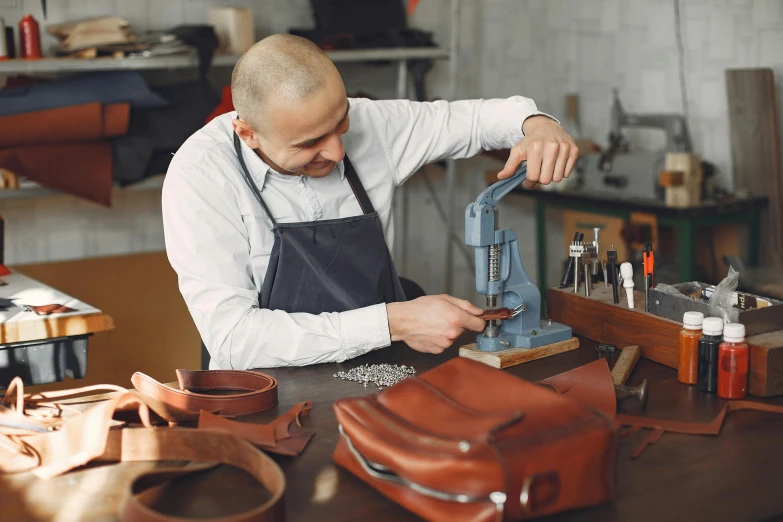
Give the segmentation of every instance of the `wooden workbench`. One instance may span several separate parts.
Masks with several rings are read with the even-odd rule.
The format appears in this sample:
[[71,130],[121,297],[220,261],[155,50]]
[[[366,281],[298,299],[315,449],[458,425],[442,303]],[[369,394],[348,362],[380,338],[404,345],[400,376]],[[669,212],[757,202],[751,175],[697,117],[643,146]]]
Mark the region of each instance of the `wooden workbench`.
[[[20,366],[17,373],[30,383],[42,385],[28,372],[26,376],[24,370],[25,363],[24,350],[34,347],[41,349],[49,341],[56,343],[86,336],[113,329],[114,323],[111,317],[98,309],[73,297],[17,272],[12,273],[1,278],[0,295],[0,355]],[[56,304],[69,307],[75,311],[39,315],[26,306],[42,306]],[[13,376],[15,370],[9,362],[0,373],[0,389],[4,388]]]
[[[114,329],[113,319],[101,311],[75,298],[41,283],[20,273],[13,272],[1,279],[7,284],[0,287],[0,297],[6,306],[0,306],[0,345],[25,342],[60,337],[89,334]],[[23,309],[23,305],[39,306],[54,303],[64,305],[75,310],[74,312],[60,313],[44,316]]]
[[[719,437],[665,434],[658,443],[647,448],[640,458],[632,461],[629,455],[647,433],[637,433],[620,439],[616,464],[617,499],[609,504],[548,517],[546,521],[646,521],[677,520],[716,522],[769,520],[783,514],[783,497],[780,493],[779,469],[783,468],[783,453],[778,450],[783,429],[783,415],[745,411],[729,413]],[[319,520],[378,522],[418,519],[333,463],[331,456],[339,437],[332,405],[336,398],[374,393],[376,388],[338,379],[332,376],[362,364],[385,363],[409,364],[420,373],[456,355],[456,347],[473,341],[475,336],[465,336],[443,355],[421,354],[398,344],[341,364],[322,364],[305,367],[262,370],[279,380],[280,407],[250,420],[267,422],[298,402],[309,399],[314,404],[309,416],[302,418],[303,428],[315,431],[315,437],[299,457],[276,457],[286,475],[285,505],[289,522]],[[130,479],[141,470],[155,468],[153,463],[121,463],[73,471],[46,482],[28,475],[0,476],[0,495],[3,499],[2,515],[10,520],[56,520],[67,511],[69,520],[116,520],[117,502],[125,493]],[[154,505],[174,515],[203,517],[216,516],[258,505],[266,495],[253,480],[237,469],[222,466],[217,469],[192,476],[163,490]],[[642,358],[627,383],[634,387],[646,378],[649,383],[649,398],[645,415],[669,419],[711,421],[725,403],[715,395],[702,394],[693,387],[678,383],[673,369]],[[548,377],[596,359],[595,344],[583,339],[579,349],[503,370],[533,381]],[[641,414],[642,410],[630,399],[620,404],[620,413]],[[783,397],[764,401],[783,405]]]

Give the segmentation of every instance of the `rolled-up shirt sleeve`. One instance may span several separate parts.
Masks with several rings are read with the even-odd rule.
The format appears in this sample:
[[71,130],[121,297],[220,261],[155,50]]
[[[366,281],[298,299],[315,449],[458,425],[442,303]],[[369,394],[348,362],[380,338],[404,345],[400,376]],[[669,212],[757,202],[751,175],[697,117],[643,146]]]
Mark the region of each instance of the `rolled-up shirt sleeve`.
[[484,150],[509,149],[524,137],[522,129],[524,121],[531,116],[539,115],[550,116],[539,111],[532,99],[520,96],[501,99],[486,99],[453,101],[415,102],[404,100],[390,100],[375,102],[376,109],[385,120],[387,152],[397,184],[401,183],[425,164],[450,158],[459,159],[473,156]]
[[238,207],[236,189],[230,185],[220,183],[220,177],[206,175],[203,170],[192,163],[174,161],[167,174],[162,194],[162,209],[166,249],[169,261],[178,276],[179,289],[211,358],[210,368],[239,369],[297,366],[325,362],[341,362],[371,350],[390,345],[390,336],[385,303],[340,313],[324,313],[317,315],[259,308],[257,284],[253,280],[248,236]]

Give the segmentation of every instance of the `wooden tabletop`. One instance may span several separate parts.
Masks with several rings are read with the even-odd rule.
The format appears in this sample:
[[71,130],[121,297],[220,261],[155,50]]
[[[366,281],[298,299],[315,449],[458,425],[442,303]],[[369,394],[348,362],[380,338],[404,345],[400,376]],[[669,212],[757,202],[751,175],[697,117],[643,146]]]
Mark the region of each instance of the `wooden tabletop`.
[[[645,434],[639,433],[620,439],[617,460],[617,499],[608,505],[555,515],[547,521],[643,521],[682,520],[711,522],[768,520],[783,514],[780,473],[783,468],[783,453],[779,447],[783,432],[783,415],[746,411],[729,413],[719,437],[666,434],[635,461],[629,456]],[[331,403],[339,397],[358,396],[375,392],[376,387],[333,378],[334,374],[362,364],[385,363],[409,364],[420,373],[456,355],[456,346],[441,356],[420,354],[404,346],[392,346],[343,363],[265,370],[279,380],[280,407],[252,420],[266,422],[285,412],[291,405],[304,400],[313,401],[313,409],[302,425],[317,434],[299,457],[276,457],[287,477],[286,499],[287,521],[334,520],[381,522],[418,519],[333,463],[331,457],[339,436]],[[49,481],[38,480],[28,474],[0,478],[0,495],[4,500],[3,513],[41,520],[54,520],[67,506],[77,520],[116,520],[117,495],[108,492],[125,492],[132,477],[157,465],[149,463],[121,463],[73,471]],[[243,472],[226,466],[194,476],[167,487],[154,504],[159,509],[183,516],[213,516],[229,514],[225,508],[241,510],[257,505],[266,493]],[[645,377],[649,382],[649,403],[643,413],[632,399],[620,403],[619,412],[671,419],[711,421],[725,401],[676,382],[676,371],[648,360],[640,360],[627,385],[638,385]],[[579,349],[503,370],[530,380],[540,380],[596,359],[595,344],[583,340]],[[783,396],[766,402],[783,404]],[[466,344],[475,340],[466,337],[457,344]]]
[[[13,271],[10,275],[0,278],[4,285],[0,287],[0,345],[95,333],[113,329],[114,323],[111,317],[100,310],[31,278]],[[24,306],[40,306],[49,304],[57,304],[66,306],[75,310],[74,312],[39,315]]]

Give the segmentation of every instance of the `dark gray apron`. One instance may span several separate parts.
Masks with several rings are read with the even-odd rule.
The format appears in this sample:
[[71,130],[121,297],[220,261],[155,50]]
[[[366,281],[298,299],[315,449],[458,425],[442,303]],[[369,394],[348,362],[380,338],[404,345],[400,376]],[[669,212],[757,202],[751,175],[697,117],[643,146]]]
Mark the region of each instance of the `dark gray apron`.
[[243,160],[240,138],[235,133],[234,144],[242,170],[242,175],[272,224],[275,239],[264,281],[258,297],[260,308],[315,314],[347,311],[382,303],[406,301],[406,297],[384,238],[381,221],[371,202],[348,157],[343,157],[345,176],[362,210],[362,215],[339,219],[294,223],[277,223],[266,205]]

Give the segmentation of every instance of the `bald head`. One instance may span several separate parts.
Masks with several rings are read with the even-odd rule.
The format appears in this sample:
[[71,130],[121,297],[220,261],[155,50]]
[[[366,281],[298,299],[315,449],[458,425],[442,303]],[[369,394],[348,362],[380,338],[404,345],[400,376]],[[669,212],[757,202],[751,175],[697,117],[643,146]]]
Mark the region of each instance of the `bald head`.
[[255,43],[238,61],[233,71],[231,84],[233,103],[238,115],[256,130],[263,131],[270,101],[286,103],[295,102],[308,98],[321,89],[326,82],[339,74],[335,66],[323,51],[308,39],[288,34],[275,34]]

